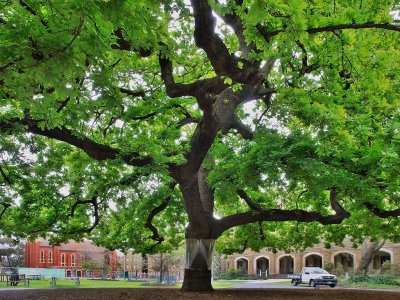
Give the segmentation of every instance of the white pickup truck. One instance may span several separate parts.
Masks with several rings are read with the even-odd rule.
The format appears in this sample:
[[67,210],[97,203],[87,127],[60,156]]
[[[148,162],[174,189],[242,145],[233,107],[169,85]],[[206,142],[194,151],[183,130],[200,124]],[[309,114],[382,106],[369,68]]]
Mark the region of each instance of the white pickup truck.
[[294,274],[288,275],[288,278],[292,279],[292,285],[296,286],[301,283],[308,284],[312,287],[319,285],[328,285],[333,288],[335,287],[338,281],[337,276],[329,273],[325,270],[321,268],[315,267],[306,267],[302,269],[301,274]]

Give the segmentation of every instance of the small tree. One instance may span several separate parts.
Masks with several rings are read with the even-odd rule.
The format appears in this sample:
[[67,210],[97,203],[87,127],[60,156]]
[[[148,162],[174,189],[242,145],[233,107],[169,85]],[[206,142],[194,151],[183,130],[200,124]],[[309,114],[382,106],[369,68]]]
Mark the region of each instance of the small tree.
[[356,271],[356,274],[367,274],[370,265],[376,253],[383,247],[385,243],[385,239],[380,239],[380,240],[372,242],[367,240],[364,242],[364,248],[361,259],[360,260],[359,265]]
[[324,269],[327,270],[328,272],[332,272],[334,269],[335,268],[333,263],[331,262],[327,262],[326,264],[325,262]]
[[224,262],[225,262],[224,255],[217,252],[215,252],[213,258],[213,277],[216,278],[221,275],[223,274]]
[[24,266],[24,245],[22,242],[9,238],[0,238],[0,266],[5,267],[9,267],[13,268],[20,267]]
[[152,269],[157,272],[160,272],[160,275],[159,282],[162,283],[166,274],[169,278],[169,272],[174,269],[178,270],[183,267],[182,266],[182,262],[184,261],[184,254],[182,250],[183,249],[177,249],[179,250],[169,252],[156,254],[151,256],[152,264]]

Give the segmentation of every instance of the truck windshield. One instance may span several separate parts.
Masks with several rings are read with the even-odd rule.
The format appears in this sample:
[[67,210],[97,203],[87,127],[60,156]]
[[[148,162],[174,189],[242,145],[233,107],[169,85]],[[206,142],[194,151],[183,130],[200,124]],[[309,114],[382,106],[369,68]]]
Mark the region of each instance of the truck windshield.
[[311,273],[314,274],[328,274],[328,272],[326,270],[318,268],[318,269],[311,270]]

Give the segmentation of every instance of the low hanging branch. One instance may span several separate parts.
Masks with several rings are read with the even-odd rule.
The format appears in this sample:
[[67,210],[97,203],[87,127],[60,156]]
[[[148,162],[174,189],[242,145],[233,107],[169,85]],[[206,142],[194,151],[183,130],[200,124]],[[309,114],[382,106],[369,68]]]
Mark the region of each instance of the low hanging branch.
[[70,215],[72,217],[74,217],[75,213],[75,211],[78,205],[89,204],[93,205],[93,213],[94,221],[91,227],[81,230],[82,232],[89,233],[99,224],[99,220],[100,220],[98,212],[98,193],[99,192],[95,191],[92,197],[92,199],[88,200],[78,200],[72,205]]
[[176,185],[176,182],[173,182],[169,184],[169,189],[171,190],[171,194],[166,198],[163,201],[160,205],[151,210],[147,218],[144,226],[150,230],[152,231],[152,236],[149,237],[153,240],[157,242],[148,249],[150,253],[152,249],[163,242],[164,238],[159,235],[158,230],[152,223],[152,221],[156,215],[165,210],[169,203],[172,198],[172,192]]
[[1,202],[0,203],[3,207],[3,209],[0,214],[0,221],[1,219],[5,213],[8,208],[12,206],[10,205],[12,204]]

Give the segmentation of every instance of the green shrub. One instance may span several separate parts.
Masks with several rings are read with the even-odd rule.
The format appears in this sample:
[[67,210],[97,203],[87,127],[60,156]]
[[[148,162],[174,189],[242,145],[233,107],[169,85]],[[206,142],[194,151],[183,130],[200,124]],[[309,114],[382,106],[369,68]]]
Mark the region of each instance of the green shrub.
[[398,277],[391,275],[384,275],[370,276],[362,274],[358,274],[358,275],[351,276],[348,280],[349,283],[363,283],[361,282],[372,284],[382,284],[387,285],[400,286],[400,282],[396,280]]
[[232,268],[231,268],[227,270],[227,274],[232,275],[237,274],[236,270]]
[[235,273],[231,274],[227,273],[226,274],[222,274],[218,276],[213,280],[228,280],[243,279],[247,279],[247,277],[245,277],[242,275]]
[[389,261],[385,261],[382,265],[382,272],[386,274],[392,274],[392,275],[396,274],[400,274],[400,266],[398,264],[394,264]]
[[349,277],[348,282],[353,283],[368,282],[369,278],[369,276],[364,274],[359,274]]
[[235,269],[228,269],[226,274],[222,274],[214,278],[214,280],[226,280],[243,279],[247,279],[248,277],[249,276],[245,276],[241,274],[240,275],[241,270],[236,271]]
[[341,276],[345,274],[345,272],[344,268],[342,264],[338,263],[336,267],[335,272],[338,276]]
[[327,262],[326,264],[325,262],[324,269],[330,273],[334,270],[334,264],[331,262]]

